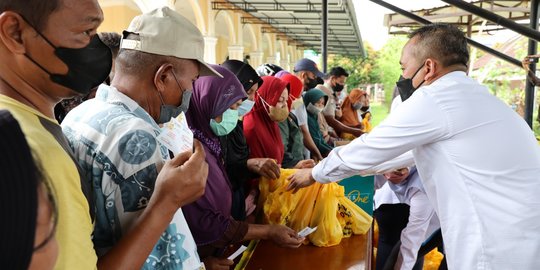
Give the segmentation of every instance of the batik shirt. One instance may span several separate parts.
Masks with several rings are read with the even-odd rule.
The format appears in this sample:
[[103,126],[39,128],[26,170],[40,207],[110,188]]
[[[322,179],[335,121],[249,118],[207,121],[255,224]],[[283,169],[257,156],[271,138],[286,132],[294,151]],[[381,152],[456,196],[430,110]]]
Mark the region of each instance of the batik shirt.
[[[132,227],[150,200],[158,173],[168,158],[168,150],[155,139],[160,131],[159,127],[147,112],[134,101],[113,87],[103,85],[97,91],[96,98],[83,103],[69,113],[62,123],[62,127],[76,158],[94,189],[94,195],[96,218],[93,236],[94,247],[99,257],[103,255],[120,240],[123,235]],[[144,264],[143,269],[196,269],[201,265],[196,250],[196,246],[181,210],[179,209],[167,229],[162,235]]]

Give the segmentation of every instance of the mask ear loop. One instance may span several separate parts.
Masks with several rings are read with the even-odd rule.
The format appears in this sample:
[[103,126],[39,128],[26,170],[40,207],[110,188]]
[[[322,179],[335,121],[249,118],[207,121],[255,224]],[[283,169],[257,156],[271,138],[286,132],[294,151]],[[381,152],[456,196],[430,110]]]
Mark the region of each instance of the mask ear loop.
[[295,98],[292,94],[289,94],[289,97],[292,103],[293,102],[295,101],[299,98]]
[[263,103],[263,107],[267,113],[267,114],[271,114],[269,112],[269,108],[270,106],[262,97],[258,92],[258,90],[256,93],[259,98]]

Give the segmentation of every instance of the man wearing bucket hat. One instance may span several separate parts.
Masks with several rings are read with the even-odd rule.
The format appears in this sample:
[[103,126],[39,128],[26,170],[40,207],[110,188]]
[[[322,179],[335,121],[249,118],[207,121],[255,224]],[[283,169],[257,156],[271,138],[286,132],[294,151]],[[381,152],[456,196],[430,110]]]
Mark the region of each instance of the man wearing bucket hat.
[[[120,266],[126,269],[198,269],[201,265],[193,238],[180,208],[195,200],[203,194],[208,171],[203,148],[199,142],[195,140],[193,153],[189,151],[180,154],[167,163],[170,153],[155,139],[160,132],[159,124],[164,123],[188,109],[193,83],[200,76],[222,76],[203,61],[204,40],[200,31],[185,18],[167,7],[163,7],[136,17],[124,33],[116,63],[115,76],[110,86],[101,85],[96,94],[96,98],[83,103],[68,114],[62,124],[63,131],[67,136],[76,158],[92,181],[94,189],[97,216],[93,236],[94,247],[98,256],[109,256],[112,251],[129,260]],[[169,166],[175,166],[176,179],[165,182],[157,172]],[[100,266],[120,267],[114,260]]]

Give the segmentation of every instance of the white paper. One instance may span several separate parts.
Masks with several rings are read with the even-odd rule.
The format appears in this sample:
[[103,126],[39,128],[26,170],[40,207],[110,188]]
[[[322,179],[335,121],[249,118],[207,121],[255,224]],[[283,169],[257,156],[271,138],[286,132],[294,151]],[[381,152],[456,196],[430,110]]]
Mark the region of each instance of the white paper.
[[240,248],[227,258],[229,259],[227,260],[233,260],[241,254],[247,249],[247,247],[242,245]]
[[307,227],[303,229],[298,233],[299,236],[304,238],[315,231],[318,228],[316,227],[313,228]]
[[161,132],[157,137],[157,140],[170,150],[174,155],[187,151],[192,151],[193,147],[193,134],[188,125],[183,111],[179,116],[175,118],[171,118],[171,120],[163,125]]

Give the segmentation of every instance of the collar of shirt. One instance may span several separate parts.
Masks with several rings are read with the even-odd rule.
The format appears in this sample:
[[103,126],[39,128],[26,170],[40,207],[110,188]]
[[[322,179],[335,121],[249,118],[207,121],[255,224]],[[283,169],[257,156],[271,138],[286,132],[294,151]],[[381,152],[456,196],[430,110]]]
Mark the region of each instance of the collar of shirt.
[[110,104],[121,105],[130,111],[139,118],[143,120],[154,127],[155,129],[159,130],[160,128],[151,116],[136,102],[126,95],[122,93],[112,86],[101,84],[97,90],[95,98]]

